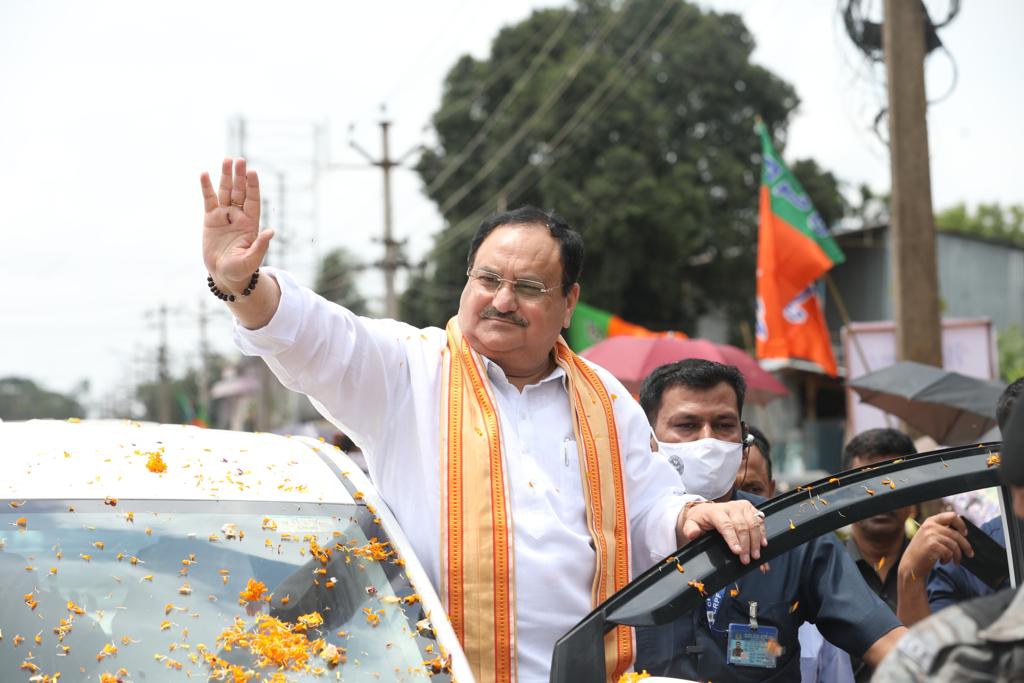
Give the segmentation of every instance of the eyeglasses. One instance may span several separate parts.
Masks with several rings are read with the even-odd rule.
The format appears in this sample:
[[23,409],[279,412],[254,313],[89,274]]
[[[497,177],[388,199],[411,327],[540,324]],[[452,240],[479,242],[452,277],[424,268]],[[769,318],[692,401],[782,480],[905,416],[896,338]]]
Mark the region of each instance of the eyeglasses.
[[498,291],[504,283],[508,283],[516,296],[525,300],[536,300],[541,298],[551,291],[563,289],[563,284],[551,287],[545,287],[544,283],[522,279],[506,279],[484,270],[467,270],[467,276],[488,292],[494,293]]

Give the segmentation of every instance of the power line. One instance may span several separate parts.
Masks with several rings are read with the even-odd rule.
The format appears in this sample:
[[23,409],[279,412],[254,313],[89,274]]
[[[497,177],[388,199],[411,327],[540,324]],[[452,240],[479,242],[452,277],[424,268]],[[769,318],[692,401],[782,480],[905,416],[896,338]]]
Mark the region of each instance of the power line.
[[[627,78],[632,76],[649,55],[659,50],[678,27],[685,16],[684,12],[677,12],[669,24],[645,51],[642,57],[627,66],[627,62],[638,52],[670,9],[675,4],[674,0],[667,0],[662,8],[641,32],[602,82],[577,109],[574,114],[545,145],[548,151],[548,167],[556,161],[555,153],[571,134],[582,126],[585,130],[607,109],[627,82]],[[482,214],[490,208],[498,197],[507,196],[531,172],[539,168],[534,165],[525,165],[491,198],[450,229],[448,234],[434,245],[434,250],[443,250],[464,236],[463,232]],[[535,182],[515,192],[520,193],[532,187]],[[617,86],[614,90],[608,91],[613,86]]]
[[545,64],[550,53],[564,35],[575,16],[571,11],[566,11],[565,16],[548,37],[541,49],[535,56],[522,75],[489,115],[486,121],[466,146],[446,164],[425,190],[428,195],[437,189],[460,168],[481,143],[485,141],[495,125],[502,121],[506,111],[530,82],[541,66]]
[[[509,71],[517,67],[527,54],[534,49],[534,43],[525,40],[511,58],[503,59],[496,68],[492,69],[485,79],[475,85],[472,94],[449,107],[445,111],[439,112],[433,117],[432,122],[436,129],[437,124],[461,113],[472,106],[476,99],[485,92]],[[553,28],[553,34],[559,30],[561,23]],[[521,75],[517,81],[523,79]],[[571,11],[568,16],[572,18]],[[512,88],[517,87],[514,83]]]
[[449,196],[440,208],[440,213],[445,214],[486,178],[508,155],[522,139],[559,99],[564,91],[575,79],[617,23],[622,20],[632,0],[627,0],[619,11],[612,11],[610,17],[599,30],[596,36],[586,44],[580,54],[567,71],[565,75],[548,94],[547,98],[542,103],[520,127],[509,137],[468,182],[464,184]]
[[468,14],[461,11],[470,0],[461,0],[440,20],[440,28],[425,33],[435,38],[418,51],[416,55],[408,60],[405,67],[383,100],[388,103],[399,93],[405,91],[407,83],[411,80],[410,75],[422,68],[427,61],[428,55],[441,45],[450,45],[455,41],[450,41],[447,37],[454,29],[458,22],[452,20],[457,16],[462,18],[458,25],[465,24]]
[[378,265],[384,273],[385,283],[385,317],[397,319],[399,315],[397,294],[395,288],[395,276],[398,269],[406,264],[400,254],[401,242],[394,239],[392,229],[391,170],[404,162],[406,158],[420,149],[419,145],[413,147],[397,160],[390,157],[389,136],[390,121],[384,119],[379,122],[381,128],[382,154],[381,159],[375,159],[352,139],[349,145],[358,152],[372,165],[380,168],[383,176],[384,221],[382,241],[385,251],[384,258]]

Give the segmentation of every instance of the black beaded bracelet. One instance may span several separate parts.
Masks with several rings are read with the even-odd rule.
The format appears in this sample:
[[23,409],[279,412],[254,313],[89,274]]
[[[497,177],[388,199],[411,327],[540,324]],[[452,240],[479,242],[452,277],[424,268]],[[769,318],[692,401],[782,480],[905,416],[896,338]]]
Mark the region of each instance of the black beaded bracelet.
[[[208,274],[207,283],[210,290],[217,298],[223,301],[234,302],[237,296],[233,294],[228,294],[219,289],[216,285],[211,275]],[[243,291],[241,295],[246,296],[250,295],[255,288],[257,284],[259,276],[259,268],[252,275],[247,286]]]

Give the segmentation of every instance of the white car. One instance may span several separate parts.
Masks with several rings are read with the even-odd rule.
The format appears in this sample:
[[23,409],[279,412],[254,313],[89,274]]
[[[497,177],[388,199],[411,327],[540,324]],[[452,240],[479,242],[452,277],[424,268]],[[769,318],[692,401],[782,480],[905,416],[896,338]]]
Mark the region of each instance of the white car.
[[318,440],[121,421],[34,421],[0,424],[2,520],[0,527],[0,681],[134,681],[217,680],[472,681],[471,673],[438,598],[399,527],[365,475],[340,451]]

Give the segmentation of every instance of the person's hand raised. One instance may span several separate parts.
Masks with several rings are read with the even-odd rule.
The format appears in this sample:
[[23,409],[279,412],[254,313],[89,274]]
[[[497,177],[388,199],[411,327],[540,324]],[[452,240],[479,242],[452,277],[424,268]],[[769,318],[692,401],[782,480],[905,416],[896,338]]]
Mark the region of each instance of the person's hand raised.
[[225,292],[238,294],[245,290],[253,273],[263,261],[273,234],[273,230],[258,231],[261,207],[259,181],[255,171],[246,171],[245,159],[224,159],[219,186],[215,193],[209,174],[204,172],[200,177],[204,202],[203,255],[205,265],[218,287]]
[[936,562],[947,563],[952,561],[959,565],[963,556],[973,556],[973,550],[967,539],[967,527],[956,512],[946,511],[929,517],[920,527],[907,547],[900,562],[899,567],[901,573],[909,573],[914,577],[926,580],[930,571]]

